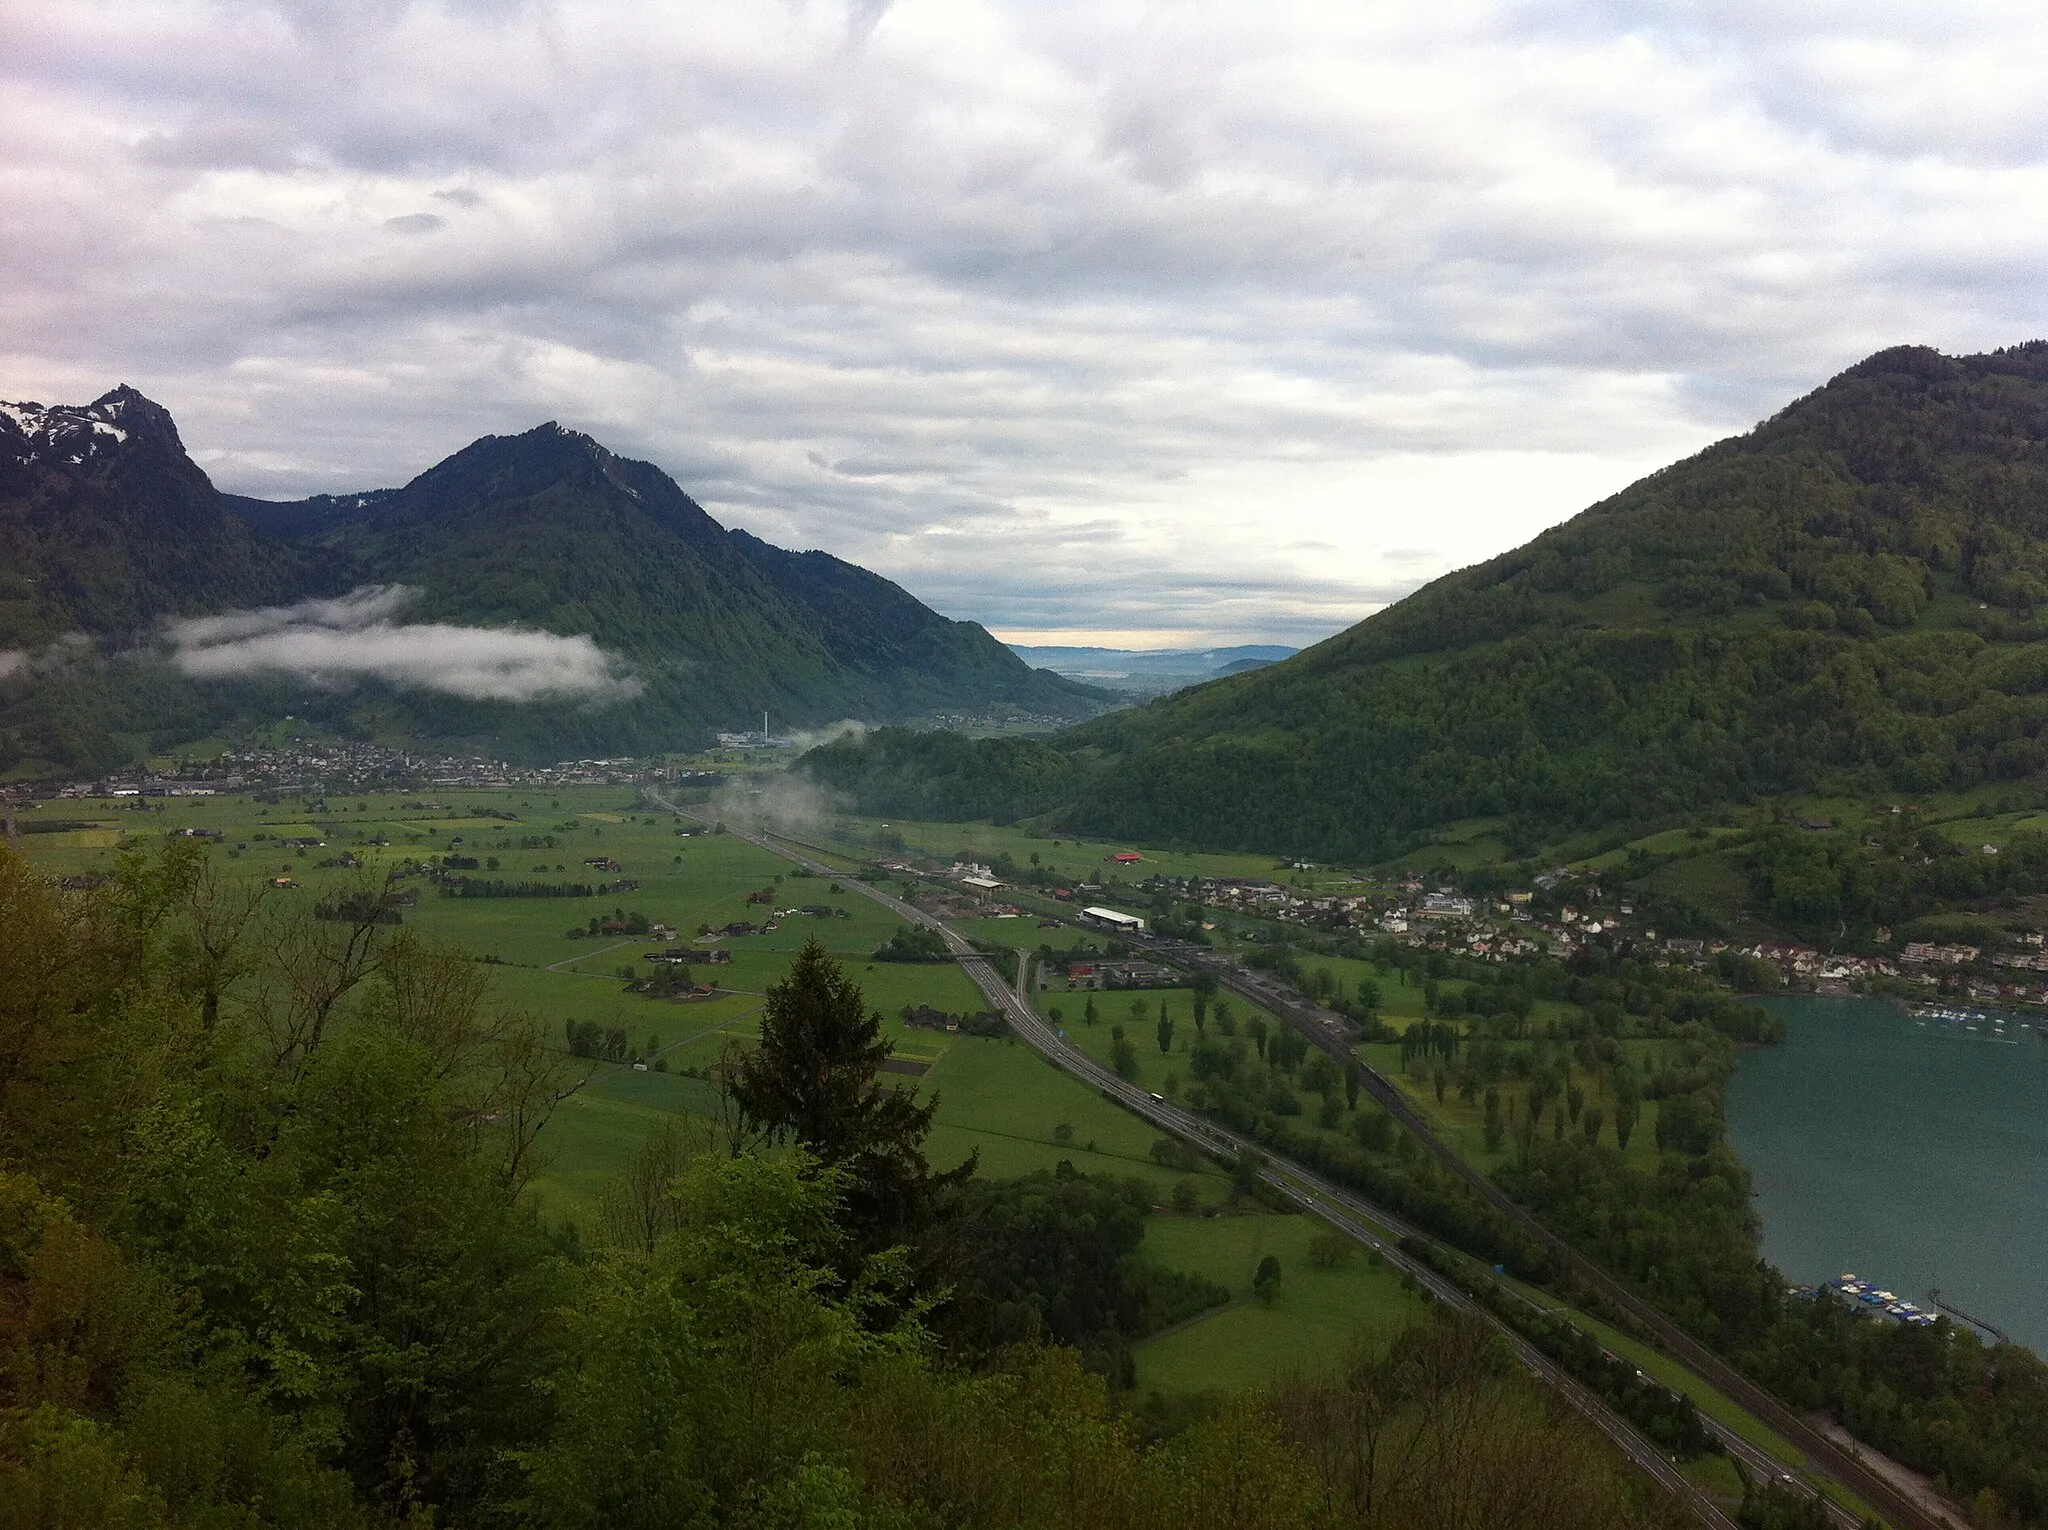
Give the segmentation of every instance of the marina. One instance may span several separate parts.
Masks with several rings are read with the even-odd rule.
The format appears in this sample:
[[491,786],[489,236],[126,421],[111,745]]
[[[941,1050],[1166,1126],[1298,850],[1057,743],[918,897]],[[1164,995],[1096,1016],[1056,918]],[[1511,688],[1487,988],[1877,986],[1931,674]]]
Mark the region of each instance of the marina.
[[2048,1046],[2040,1045],[2043,1020],[1970,1004],[1925,1005],[1918,1014],[1894,1003],[1857,998],[1786,997],[1768,1003],[1788,1024],[1784,1044],[1744,1052],[1728,1093],[1729,1140],[1751,1173],[1763,1255],[1791,1283],[1816,1290],[1853,1272],[1878,1300],[1856,1300],[1857,1310],[1900,1320],[1883,1309],[1908,1299],[1920,1314],[1943,1314],[1992,1343],[2002,1334],[2038,1350],[2048,1349],[2048,1312],[2036,1273],[2048,1259]]
[[1853,1273],[1846,1273],[1817,1287],[1799,1287],[1799,1294],[1817,1298],[1821,1292],[1829,1292],[1850,1306],[1851,1310],[1866,1318],[1888,1320],[1911,1326],[1932,1327],[1939,1321],[1939,1314],[1860,1279]]
[[2048,1020],[2036,1012],[2020,1012],[1997,1008],[1943,1004],[1922,1004],[1908,1007],[1907,1012],[1922,1029],[1970,1034],[1997,1041],[2017,1042],[2029,1033],[2043,1040],[2048,1040]]

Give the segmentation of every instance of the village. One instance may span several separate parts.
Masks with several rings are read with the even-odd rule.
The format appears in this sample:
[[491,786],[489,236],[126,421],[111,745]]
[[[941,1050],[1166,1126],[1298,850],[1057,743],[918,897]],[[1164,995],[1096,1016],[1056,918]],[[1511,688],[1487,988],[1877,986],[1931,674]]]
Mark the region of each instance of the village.
[[17,808],[32,806],[34,801],[203,797],[235,793],[329,792],[348,793],[466,789],[474,790],[545,789],[663,783],[681,786],[714,785],[724,778],[719,772],[680,771],[646,759],[582,759],[529,768],[473,756],[460,758],[391,748],[373,743],[324,743],[305,741],[286,746],[233,749],[205,761],[181,761],[172,769],[138,771],[99,778],[23,784],[0,788],[0,799]]
[[[2014,947],[1996,950],[1956,943],[1905,941],[1896,954],[1831,953],[1787,939],[1741,941],[1660,935],[1625,896],[1610,896],[1599,875],[1561,865],[1534,878],[1532,888],[1481,896],[1408,878],[1385,882],[1354,876],[1357,892],[1303,891],[1267,878],[1148,875],[1134,885],[1115,879],[1046,890],[1056,902],[1080,905],[1080,922],[1112,936],[1147,931],[1148,919],[1087,900],[1160,908],[1199,904],[1204,936],[1230,917],[1298,926],[1321,935],[1346,935],[1496,963],[1547,958],[1568,961],[1589,944],[1645,956],[1660,967],[1709,967],[1728,955],[1743,959],[1753,980],[1769,967],[1783,990],[1820,994],[1939,998],[1980,1004],[2048,1007],[2048,938],[2038,931],[2022,934]],[[1030,910],[1003,895],[1012,889],[987,866],[965,861],[940,870],[897,857],[875,865],[905,875],[935,875],[955,891],[926,895],[931,911],[948,917],[1021,918]],[[1186,981],[1186,975],[1125,954],[1115,959],[1072,962],[1064,969],[1072,989],[1162,988]],[[1104,857],[1112,871],[1138,870],[1145,860],[1141,852],[1123,851]]]

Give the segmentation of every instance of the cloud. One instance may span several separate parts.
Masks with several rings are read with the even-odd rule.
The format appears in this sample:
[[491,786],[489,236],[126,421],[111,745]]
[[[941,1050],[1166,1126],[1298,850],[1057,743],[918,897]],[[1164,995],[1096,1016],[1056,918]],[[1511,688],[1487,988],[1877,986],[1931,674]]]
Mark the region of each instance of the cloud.
[[873,566],[953,614],[1012,626],[1207,629],[1218,642],[1343,623],[1442,570],[1503,549],[1659,465],[1751,424],[1867,352],[1906,340],[1972,350],[2048,334],[2048,11],[2011,0],[1937,9],[1900,0],[1781,0],[1653,7],[1613,0],[1118,8],[1034,0],[560,5],[132,6],[111,29],[91,9],[0,2],[0,397],[90,397],[123,377],[166,402],[229,490],[277,497],[399,483],[473,438],[556,418],[669,470],[720,519]]
[[713,795],[712,806],[716,818],[731,825],[790,834],[814,833],[846,811],[847,803],[837,793],[821,787],[806,777],[779,772],[770,775],[734,776]]
[[870,731],[870,725],[856,719],[844,719],[820,728],[795,730],[787,736],[799,751],[807,751],[846,737],[858,738]]
[[391,620],[417,593],[396,586],[364,587],[344,597],[167,622],[163,634],[173,665],[188,675],[212,680],[282,672],[322,686],[367,679],[479,700],[622,700],[639,693],[641,684],[587,635],[565,637],[538,631],[454,626],[440,623],[400,624]]
[[97,654],[93,640],[84,633],[72,632],[60,635],[40,649],[0,649],[0,680],[24,676],[46,677],[54,675],[63,680],[74,678],[76,670],[95,661]]

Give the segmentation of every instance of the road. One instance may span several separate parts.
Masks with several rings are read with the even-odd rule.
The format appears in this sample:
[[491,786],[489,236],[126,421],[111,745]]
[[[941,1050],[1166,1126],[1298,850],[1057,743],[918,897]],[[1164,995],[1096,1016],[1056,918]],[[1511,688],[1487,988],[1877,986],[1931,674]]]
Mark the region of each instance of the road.
[[[1542,1241],[1569,1268],[1574,1278],[1623,1312],[1666,1353],[1802,1452],[1812,1470],[1845,1485],[1900,1530],[1950,1530],[1948,1521],[1934,1517],[1705,1345],[1556,1235],[1438,1135],[1433,1124],[1394,1081],[1359,1060],[1349,1041],[1349,1022],[1272,979],[1243,968],[1207,948],[1143,936],[1123,937],[1168,958],[1209,971],[1226,987],[1278,1015],[1345,1066],[1361,1067],[1363,1089],[1489,1203]],[[1835,1520],[1851,1530],[1861,1523],[1855,1515],[1835,1504]],[[1774,1475],[1783,1475],[1784,1465],[1756,1451]]]
[[[1454,1150],[1391,1079],[1361,1062],[1350,1048],[1348,1020],[1305,999],[1283,984],[1232,963],[1205,947],[1124,933],[1122,937],[1183,964],[1211,971],[1224,986],[1286,1020],[1345,1066],[1360,1066],[1365,1090],[1487,1201],[1545,1242],[1577,1278],[1623,1311],[1666,1352],[1804,1453],[1810,1469],[1845,1484],[1899,1530],[1953,1530],[1945,1519],[1936,1519],[1554,1234]],[[1254,1143],[1139,1089],[1095,1063],[1050,1030],[968,942],[944,922],[864,882],[850,885],[907,921],[936,930],[1021,1036],[1061,1066],[1162,1128],[1228,1156],[1248,1149],[1270,1159],[1265,1177],[1298,1203],[1356,1233],[1346,1216],[1387,1228],[1392,1238],[1428,1236],[1384,1210],[1286,1160],[1274,1160]],[[1704,1414],[1703,1423],[1755,1475],[1791,1482],[1785,1463]],[[1635,1449],[1627,1452],[1662,1482],[1685,1480],[1623,1420],[1593,1398],[1604,1433],[1609,1421],[1630,1434],[1664,1471],[1659,1474]],[[1469,1300],[1425,1268],[1369,1237],[1365,1240],[1437,1294],[1453,1290],[1457,1305],[1470,1308]],[[764,835],[735,830],[764,850],[827,876],[844,874]],[[1585,1397],[1590,1395],[1491,1316],[1480,1314]],[[1859,1530],[1860,1517],[1829,1499],[1830,1516],[1846,1530]],[[1713,1507],[1687,1487],[1688,1494],[1702,1510]],[[649,793],[670,811],[684,811]]]
[[[1712,1530],[1739,1530],[1732,1519],[1693,1485],[1660,1450],[1602,1400],[1448,1280],[1394,1246],[1404,1236],[1426,1236],[1395,1215],[1295,1164],[1272,1158],[1255,1143],[1144,1090],[1099,1065],[1047,1025],[1021,993],[1029,958],[1020,952],[1019,988],[1012,988],[984,955],[943,921],[875,887],[849,878],[844,884],[888,908],[906,922],[936,931],[994,1007],[1004,1014],[1016,1034],[1070,1074],[1161,1129],[1231,1161],[1250,1152],[1261,1162],[1261,1179],[1290,1201],[1351,1236],[1447,1305],[1476,1315],[1499,1333],[1525,1368],[1560,1394],[1654,1480],[1687,1503]],[[847,875],[767,836],[728,828],[757,846],[822,876]],[[1757,1451],[1751,1467],[1774,1477],[1783,1473],[1779,1464]],[[687,813],[650,790],[650,799],[672,812]]]
[[[543,970],[550,972],[563,972],[579,962],[607,954],[628,946],[644,946],[648,943],[646,936],[619,941],[594,951],[586,951],[547,966]],[[612,974],[602,974],[577,972],[570,975],[609,977]]]

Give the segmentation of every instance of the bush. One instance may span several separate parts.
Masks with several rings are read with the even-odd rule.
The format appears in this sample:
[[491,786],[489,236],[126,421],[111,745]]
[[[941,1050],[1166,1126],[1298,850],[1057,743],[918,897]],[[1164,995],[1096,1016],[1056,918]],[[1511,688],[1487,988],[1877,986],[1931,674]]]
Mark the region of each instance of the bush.
[[1280,1290],[1282,1275],[1282,1268],[1276,1256],[1269,1254],[1262,1259],[1253,1277],[1252,1287],[1254,1295],[1264,1304],[1270,1306],[1276,1300]]
[[1335,1229],[1328,1229],[1317,1234],[1310,1243],[1308,1257],[1311,1264],[1318,1269],[1333,1270],[1345,1266],[1354,1251],[1355,1243],[1350,1237]]

